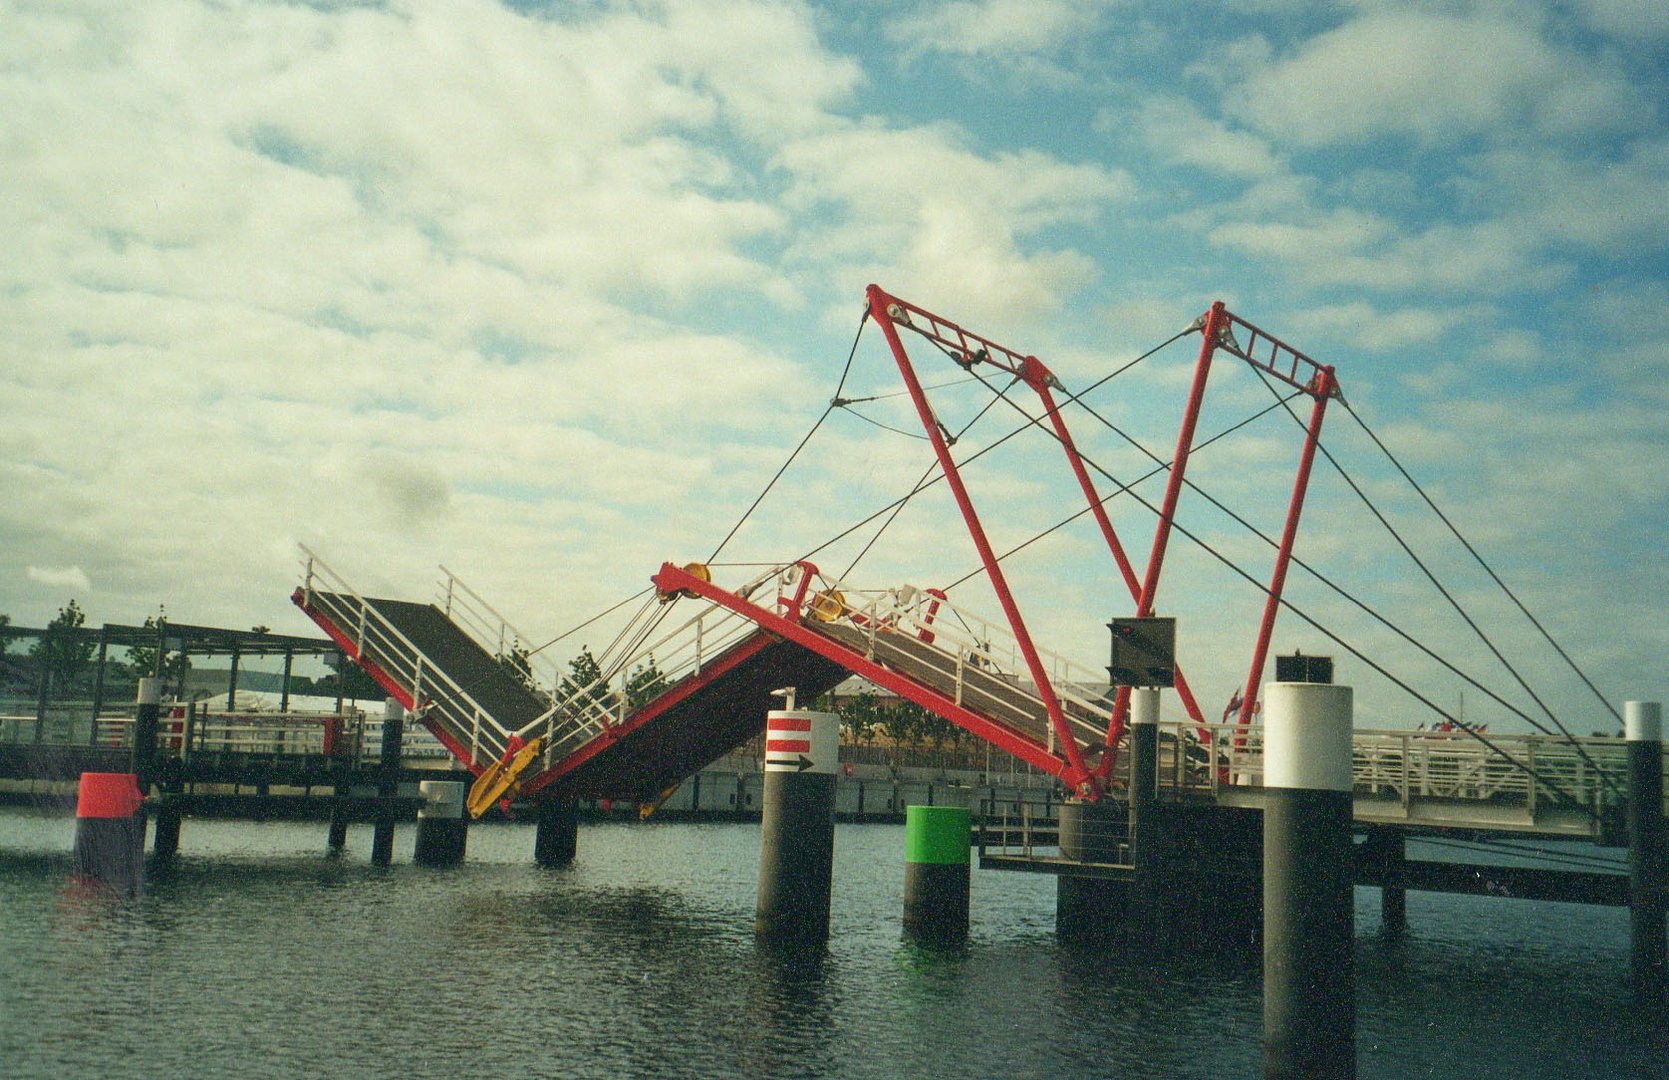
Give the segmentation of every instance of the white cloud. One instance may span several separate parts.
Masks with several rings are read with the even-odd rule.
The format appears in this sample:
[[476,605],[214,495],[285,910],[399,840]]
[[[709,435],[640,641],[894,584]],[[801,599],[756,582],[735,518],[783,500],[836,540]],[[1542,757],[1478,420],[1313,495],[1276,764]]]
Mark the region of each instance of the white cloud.
[[[1568,576],[1537,520],[1553,504],[1562,543],[1588,520],[1585,489],[1634,502],[1610,524],[1646,521],[1661,436],[1636,416],[1603,453],[1629,456],[1628,479],[1600,485],[1545,460],[1589,425],[1615,422],[1619,395],[1662,412],[1663,355],[1652,330],[1665,156],[1652,135],[1613,125],[1615,43],[1597,47],[1561,14],[1521,19],[1505,53],[1542,67],[1509,71],[1487,57],[1449,93],[1422,98],[1366,57],[1363,78],[1321,79],[1340,38],[1294,39],[1313,13],[1260,21],[1198,20],[1185,38],[1151,11],[1117,22],[1083,4],[986,4],[878,15],[781,0],[613,0],[523,12],[476,0],[363,6],[159,2],[131,8],[66,4],[0,11],[0,227],[10,246],[0,265],[0,544],[15,564],[0,609],[38,625],[65,597],[24,569],[78,568],[98,589],[90,620],[135,621],[164,601],[181,621],[308,629],[283,601],[294,581],[294,539],[309,540],[365,589],[421,596],[437,561],[453,566],[529,631],[554,633],[639,588],[662,559],[703,558],[793,448],[831,389],[869,279],[1050,362],[1080,386],[1184,325],[1214,293],[1297,345],[1356,332],[1364,346],[1426,340],[1444,351],[1431,362],[1399,351],[1338,357],[1348,389],[1399,414],[1443,399],[1488,398],[1503,367],[1525,382],[1548,379],[1575,350],[1570,322],[1617,332],[1566,399],[1517,396],[1538,414],[1569,410],[1538,442],[1478,455],[1511,420],[1482,410],[1416,416],[1426,464],[1492,523],[1492,540],[1533,537],[1546,579]],[[812,543],[900,493],[929,464],[921,444],[833,415],[726,555],[771,558]],[[1115,589],[1092,530],[1018,556],[1043,642],[1091,642]],[[1019,438],[976,466],[971,481],[997,536],[1016,539],[1082,505],[1054,446]],[[917,499],[858,577],[935,579],[973,565],[942,487]],[[1296,445],[1273,422],[1199,455],[1196,475],[1278,522]],[[1197,337],[1096,395],[1105,413],[1162,452],[1172,441]],[[1229,656],[1211,571],[1191,579],[1186,561],[1167,571],[1167,596],[1192,613],[1200,651]],[[1133,175],[1153,159],[1089,129],[1097,108],[1190,180],[1139,199]],[[1209,430],[1265,392],[1252,379],[1214,374]],[[853,373],[867,391],[896,390],[896,372],[872,333]],[[1074,432],[1129,477],[1149,467],[1112,435],[1075,421]],[[1326,94],[1319,104],[1258,98],[1268,115],[1231,104],[1264,81]],[[926,80],[884,81],[929,46],[951,57]],[[1662,539],[1626,544],[1610,531],[1582,550],[1619,564]],[[890,47],[880,18],[943,31]],[[1136,547],[1152,518],[1122,499],[1116,515]],[[1333,518],[1317,514],[1304,541],[1341,548]],[[943,391],[946,415],[971,416],[983,399]],[[1448,27],[1439,16],[1377,12],[1347,26],[1391,19]],[[970,450],[1013,425],[991,419],[966,441]],[[899,399],[871,414],[913,428]],[[1058,68],[1047,89],[1013,74]],[[1434,143],[1447,131],[1469,133],[1462,150]],[[1542,289],[1597,284],[1595,299]]]
[[[189,621],[278,624],[298,538],[394,587],[427,580],[432,562],[488,564],[472,578],[534,626],[616,599],[667,557],[699,557],[779,463],[817,399],[805,370],[804,328],[778,318],[834,294],[854,308],[867,272],[882,267],[939,295],[1050,310],[1091,274],[1089,257],[1043,236],[1090,221],[1130,190],[1123,174],[1030,151],[979,153],[956,128],[858,121],[842,113],[863,72],[822,45],[807,6],[715,2],[597,5],[569,18],[541,20],[483,2],[332,11],[308,6],[160,3],[116,13],[94,4],[2,13],[0,225],[12,243],[0,271],[0,393],[14,408],[0,443],[0,536],[20,565],[77,567],[99,584],[100,618],[133,619],[164,601]],[[7,605],[20,620],[48,599],[32,589]]]
[[933,51],[976,56],[1008,57],[1049,52],[1088,33],[1102,23],[1110,6],[1105,0],[956,0],[925,5],[914,15],[890,23],[887,30],[888,39],[917,51]]
[[1347,342],[1355,348],[1371,351],[1395,350],[1429,345],[1462,324],[1489,316],[1489,309],[1480,307],[1443,308],[1408,307],[1382,311],[1370,304],[1359,301],[1353,303],[1306,307],[1291,318],[1292,333],[1306,340],[1322,335]]
[[1261,137],[1207,117],[1193,104],[1184,99],[1162,94],[1145,98],[1132,115],[1119,110],[1103,109],[1097,118],[1097,128],[1104,131],[1113,130],[1127,122],[1132,124],[1145,145],[1162,160],[1175,164],[1199,168],[1211,173],[1233,177],[1256,178],[1273,176],[1283,171],[1284,165]]
[[1517,228],[1549,248],[1618,255],[1647,255],[1661,252],[1669,242],[1669,203],[1662,196],[1669,187],[1669,139],[1638,140],[1610,159],[1566,156],[1544,151],[1498,150],[1480,157],[1474,164],[1476,186],[1488,197],[1508,205],[1504,216]]
[[84,593],[92,590],[92,585],[86,573],[78,566],[60,567],[43,567],[29,566],[26,570],[26,579],[47,587],[67,589]]
[[787,144],[773,160],[790,178],[786,199],[809,220],[820,207],[834,211],[832,229],[807,228],[789,249],[794,258],[848,281],[868,277],[904,296],[974,314],[1002,312],[1021,320],[1052,312],[1090,279],[1090,259],[1069,247],[1029,247],[1022,239],[1056,227],[1093,224],[1111,206],[1129,198],[1135,187],[1125,172],[1096,165],[1066,163],[1034,151],[982,155],[968,148],[954,130],[944,127],[900,129],[853,125]]
[[1402,11],[1366,14],[1307,41],[1275,65],[1250,75],[1241,91],[1230,96],[1234,113],[1284,142],[1302,147],[1360,143],[1401,134],[1425,142],[1444,142],[1485,131],[1527,125],[1549,132],[1580,134],[1638,128],[1650,109],[1622,75],[1551,46],[1521,20],[1455,16]]

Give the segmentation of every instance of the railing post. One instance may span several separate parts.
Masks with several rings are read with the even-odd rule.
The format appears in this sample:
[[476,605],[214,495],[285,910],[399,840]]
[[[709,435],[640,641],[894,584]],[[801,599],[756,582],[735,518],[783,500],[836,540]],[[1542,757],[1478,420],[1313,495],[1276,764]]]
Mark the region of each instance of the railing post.
[[1412,778],[1411,759],[1413,751],[1413,738],[1406,733],[1401,736],[1402,762],[1401,795],[1401,802],[1405,819],[1409,814],[1411,809],[1412,795]]
[[161,689],[161,680],[153,677],[143,677],[138,681],[130,767],[142,793],[147,795],[156,771],[156,765]]
[[108,653],[108,628],[101,626],[98,635],[98,655],[96,665],[92,709],[92,722],[89,737],[89,745],[93,745],[96,741],[97,718],[102,707],[104,694],[105,672]]

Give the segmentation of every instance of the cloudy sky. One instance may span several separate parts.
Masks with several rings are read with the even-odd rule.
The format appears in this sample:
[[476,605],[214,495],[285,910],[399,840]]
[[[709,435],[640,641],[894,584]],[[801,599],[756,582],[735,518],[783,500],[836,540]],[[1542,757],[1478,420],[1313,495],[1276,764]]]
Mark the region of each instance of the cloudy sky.
[[[1171,7],[1073,0],[817,3],[726,0],[542,3],[24,3],[0,1],[0,553],[0,612],[38,626],[73,596],[95,622],[137,622],[163,604],[180,621],[310,632],[287,600],[306,541],[364,591],[422,598],[445,562],[540,640],[642,587],[659,562],[708,556],[834,395],[871,281],[1053,366],[1069,389],[1085,387],[1186,327],[1213,299],[1336,368],[1348,401],[1610,698],[1669,696],[1664,408],[1669,402],[1669,7],[1653,0],[1373,4],[1239,0]],[[931,457],[902,400],[888,397],[832,413],[721,559],[794,558],[907,490]],[[1299,555],[1520,707],[1541,715],[1326,463],[1319,464]],[[1612,722],[1389,466],[1348,413],[1333,410],[1326,445],[1561,718],[1583,730]],[[1106,618],[1129,608],[1095,532],[1080,520],[1011,560],[1022,607],[1048,645],[1103,664]],[[1182,619],[1182,658],[1209,704],[1241,680],[1260,594],[1184,542],[1168,565],[1161,607]],[[1002,548],[1079,509],[1077,490],[1043,439],[1019,437],[970,467],[968,481]],[[1274,533],[1299,446],[1293,421],[1277,411],[1201,452],[1189,475],[1264,531]],[[861,584],[944,583],[978,563],[947,501],[936,491],[915,500],[852,575]],[[1175,343],[1085,399],[1121,431],[1168,458],[1198,337]],[[1453,706],[1463,687],[1307,575],[1295,571],[1290,595],[1328,627]],[[1273,401],[1247,370],[1219,363],[1200,434],[1216,434]],[[1269,548],[1192,495],[1179,520],[1261,578]],[[1085,412],[1069,418],[1089,455],[1125,481],[1152,463]],[[892,395],[899,377],[873,327],[861,338],[843,396]],[[1340,660],[1383,726],[1428,719],[1355,661]],[[948,427],[972,421],[989,393],[964,381],[934,392]],[[957,448],[970,454],[1024,421],[999,402]],[[1345,654],[1295,617],[1284,616],[1276,647]],[[1140,561],[1153,516],[1126,498],[1113,516]],[[949,382],[961,372],[921,350],[924,381]],[[1500,722],[1506,712],[1467,689],[1468,716]],[[955,591],[971,607],[996,611],[977,578]],[[818,556],[838,574],[863,534]]]

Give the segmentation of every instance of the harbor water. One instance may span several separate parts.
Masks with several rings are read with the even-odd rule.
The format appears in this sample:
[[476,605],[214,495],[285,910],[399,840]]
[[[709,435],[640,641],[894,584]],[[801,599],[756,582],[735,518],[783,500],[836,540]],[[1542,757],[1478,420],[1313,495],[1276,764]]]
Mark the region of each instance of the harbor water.
[[[914,947],[900,939],[904,839],[901,825],[839,825],[830,942],[821,954],[771,953],[753,940],[760,832],[752,824],[610,823],[581,827],[579,861],[559,870],[532,865],[533,827],[514,823],[473,828],[466,863],[440,871],[410,864],[412,830],[401,828],[393,868],[369,866],[370,828],[356,826],[341,857],[326,856],[323,824],[186,821],[178,865],[129,901],[78,886],[69,875],[73,819],[0,809],[0,1076],[17,1080],[160,1077],[852,1077],[1258,1077],[1262,1006],[1256,961],[1146,964],[1056,942],[1052,877],[975,870],[969,943],[950,951]],[[1629,997],[1626,910],[1409,893],[1409,934],[1394,943],[1379,936],[1377,891],[1357,889],[1358,1069],[1365,1078],[1669,1077],[1665,1024],[1635,1015]]]

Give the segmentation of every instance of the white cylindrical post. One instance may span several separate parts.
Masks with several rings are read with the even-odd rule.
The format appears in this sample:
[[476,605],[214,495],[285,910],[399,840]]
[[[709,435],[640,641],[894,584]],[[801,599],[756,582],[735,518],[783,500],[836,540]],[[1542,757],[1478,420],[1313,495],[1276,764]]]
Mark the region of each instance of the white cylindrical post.
[[1164,949],[1169,947],[1165,917],[1168,909],[1166,880],[1169,870],[1158,809],[1156,805],[1159,761],[1158,723],[1160,708],[1160,690],[1155,687],[1135,687],[1130,695],[1131,776],[1128,791],[1128,812],[1132,870],[1127,921],[1137,939],[1147,948]]
[[463,813],[467,786],[462,781],[424,780],[419,783],[419,791],[425,800],[425,805],[419,809],[414,850],[414,861],[423,865],[437,866],[454,865],[464,860],[467,843],[468,817]]
[[1628,835],[1630,852],[1631,974],[1636,994],[1644,1003],[1655,1004],[1663,999],[1669,979],[1666,975],[1666,931],[1669,927],[1669,905],[1665,893],[1669,886],[1669,873],[1665,873],[1663,793],[1662,719],[1660,702],[1627,701],[1624,706],[1624,726],[1628,760]]
[[1264,854],[1264,1074],[1267,1079],[1354,1077],[1355,1012],[1351,745],[1353,696],[1351,688],[1323,683],[1270,683],[1264,687],[1265,769]]
[[834,802],[838,758],[839,718],[835,714],[808,710],[786,709],[767,713],[761,828],[761,857],[755,932],[764,939],[794,942],[821,942],[827,939],[832,882]]

